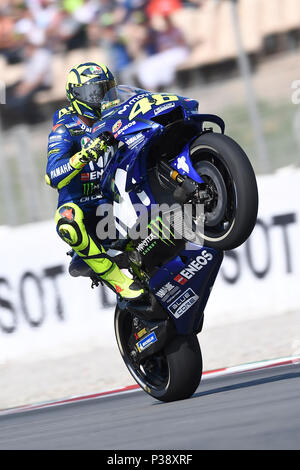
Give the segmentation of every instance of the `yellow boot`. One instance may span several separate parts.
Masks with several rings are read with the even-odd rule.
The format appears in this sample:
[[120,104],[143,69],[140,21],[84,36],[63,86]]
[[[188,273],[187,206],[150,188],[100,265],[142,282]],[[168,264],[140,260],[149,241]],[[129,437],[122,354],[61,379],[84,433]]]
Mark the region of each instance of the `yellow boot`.
[[144,292],[144,291],[135,281],[131,279],[123,273],[115,263],[113,263],[110,269],[104,274],[100,275],[101,279],[113,289],[117,293],[124,299],[136,299],[140,297]]
[[104,282],[124,299],[137,299],[145,292],[139,285],[123,273],[116,264],[107,257],[104,248],[96,244],[92,237],[87,233],[84,221],[84,215],[82,209],[74,203],[70,202],[60,207],[56,213],[57,231],[61,238],[70,245],[73,249]]

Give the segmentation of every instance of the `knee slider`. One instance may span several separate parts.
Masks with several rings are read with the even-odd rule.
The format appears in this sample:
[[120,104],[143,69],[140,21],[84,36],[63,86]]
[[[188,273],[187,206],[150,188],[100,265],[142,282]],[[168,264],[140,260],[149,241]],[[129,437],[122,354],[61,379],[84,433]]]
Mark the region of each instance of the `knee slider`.
[[71,246],[75,247],[81,245],[83,238],[82,231],[80,226],[83,222],[83,212],[79,207],[74,204],[70,203],[62,206],[58,209],[56,215],[57,231],[60,237]]

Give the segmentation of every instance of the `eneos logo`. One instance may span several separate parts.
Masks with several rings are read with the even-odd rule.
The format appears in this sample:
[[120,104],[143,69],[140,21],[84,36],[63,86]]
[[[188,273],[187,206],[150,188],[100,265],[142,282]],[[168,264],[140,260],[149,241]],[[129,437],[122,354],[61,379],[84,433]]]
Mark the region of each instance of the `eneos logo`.
[[207,252],[207,250],[202,250],[201,255],[197,256],[196,259],[189,263],[184,269],[180,271],[180,273],[175,276],[174,280],[180,284],[183,285],[190,279],[205,266],[213,259],[213,255],[212,254]]

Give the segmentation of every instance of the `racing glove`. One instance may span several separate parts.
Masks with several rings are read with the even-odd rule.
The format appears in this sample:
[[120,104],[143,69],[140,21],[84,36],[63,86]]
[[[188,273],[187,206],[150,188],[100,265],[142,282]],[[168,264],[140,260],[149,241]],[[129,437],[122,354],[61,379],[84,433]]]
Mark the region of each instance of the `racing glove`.
[[100,156],[104,154],[107,149],[106,141],[98,137],[70,158],[70,165],[75,169],[79,169],[81,168],[91,161],[97,162]]

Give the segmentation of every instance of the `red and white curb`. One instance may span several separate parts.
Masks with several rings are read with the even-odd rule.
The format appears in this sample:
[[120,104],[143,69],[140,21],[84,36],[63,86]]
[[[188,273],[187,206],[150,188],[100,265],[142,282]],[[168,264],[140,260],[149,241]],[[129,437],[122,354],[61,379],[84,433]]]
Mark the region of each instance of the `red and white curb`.
[[[46,408],[82,401],[96,399],[108,396],[128,393],[143,389],[138,385],[131,385],[125,387],[108,391],[87,395],[75,396],[59,400],[27,405],[1,410],[0,411],[0,416],[10,414]],[[256,370],[260,370],[273,367],[296,364],[300,364],[300,356],[288,357],[270,360],[266,360],[257,362],[244,364],[230,367],[207,371],[204,371],[202,375],[202,380],[219,376],[240,373]]]
[[232,374],[250,371],[255,370],[259,370],[274,367],[287,365],[298,364],[300,363],[300,356],[296,356],[294,357],[286,357],[277,359],[260,361],[259,362],[249,363],[244,364],[220,369],[203,372],[202,377],[208,376],[209,378],[218,376],[223,375]]

